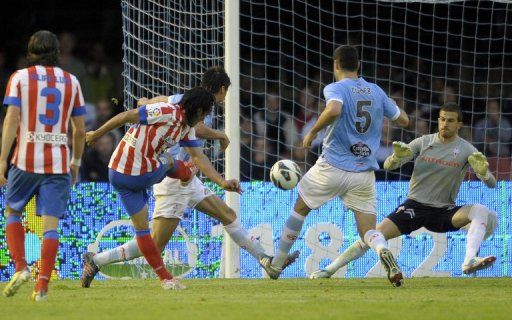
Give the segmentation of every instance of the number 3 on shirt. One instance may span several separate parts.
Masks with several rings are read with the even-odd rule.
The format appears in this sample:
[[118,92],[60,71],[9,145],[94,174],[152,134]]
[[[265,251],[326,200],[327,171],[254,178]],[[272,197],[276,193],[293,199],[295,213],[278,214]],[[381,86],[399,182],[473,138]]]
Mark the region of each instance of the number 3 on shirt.
[[372,121],[370,112],[365,109],[364,107],[371,107],[372,103],[372,101],[368,100],[359,100],[361,101],[357,101],[357,117],[366,119],[363,121],[358,121],[354,124],[356,124],[356,129],[358,133],[364,133],[368,130],[370,126]]
[[39,114],[39,120],[42,124],[52,126],[58,122],[60,114],[59,106],[61,101],[61,91],[56,88],[52,88],[46,87],[41,90],[41,96],[46,97],[47,101],[50,100],[50,97],[53,97],[53,102],[47,102],[46,105],[46,112],[51,109],[52,113],[52,117],[48,117],[45,112],[45,114]]

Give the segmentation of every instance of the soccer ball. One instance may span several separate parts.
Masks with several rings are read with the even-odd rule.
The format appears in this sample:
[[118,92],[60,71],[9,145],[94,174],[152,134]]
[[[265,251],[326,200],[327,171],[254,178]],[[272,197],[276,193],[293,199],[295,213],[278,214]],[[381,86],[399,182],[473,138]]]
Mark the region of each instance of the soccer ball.
[[279,188],[285,190],[289,190],[295,187],[299,181],[302,175],[301,171],[298,165],[294,162],[290,160],[280,160],[273,165],[270,172],[270,178],[274,185]]

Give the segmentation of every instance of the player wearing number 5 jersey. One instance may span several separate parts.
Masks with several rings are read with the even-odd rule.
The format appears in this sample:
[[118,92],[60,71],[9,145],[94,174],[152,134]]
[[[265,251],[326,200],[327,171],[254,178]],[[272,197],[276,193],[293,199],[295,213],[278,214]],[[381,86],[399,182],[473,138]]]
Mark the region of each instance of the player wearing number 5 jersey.
[[[497,258],[493,256],[481,257],[476,256],[483,239],[492,235],[497,225],[497,218],[496,214],[480,204],[456,206],[455,202],[460,186],[469,166],[473,168],[479,178],[489,187],[493,187],[497,184],[494,177],[488,170],[489,165],[484,155],[468,142],[458,136],[458,131],[462,126],[462,114],[458,105],[451,103],[441,107],[439,118],[439,133],[419,137],[408,144],[400,142],[393,142],[394,153],[386,159],[384,166],[385,170],[393,170],[415,157],[415,164],[407,200],[377,226],[377,230],[381,231],[386,239],[392,239],[404,234],[408,234],[422,227],[434,232],[444,232],[455,231],[464,227],[468,227],[468,237],[466,247],[466,254],[462,267],[462,272],[466,274],[474,273],[478,270],[490,267]],[[352,245],[339,257],[327,267],[312,274],[311,278],[328,278],[340,268],[363,255],[369,249],[363,242],[358,241]]]
[[319,132],[327,127],[322,154],[316,164],[307,172],[298,185],[299,197],[295,204],[294,211],[288,219],[282,232],[277,255],[274,259],[264,258],[259,261],[271,278],[277,278],[281,272],[286,256],[299,234],[305,218],[312,209],[316,209],[336,196],[342,199],[346,207],[354,211],[360,236],[380,257],[388,272],[388,278],[396,286],[401,285],[402,275],[381,233],[375,230],[376,221],[375,170],[378,169],[375,153],[379,147],[383,117],[389,118],[396,124],[403,127],[408,126],[408,116],[376,85],[358,77],[358,70],[360,65],[357,50],[350,46],[340,46],[334,52],[334,74],[337,81],[325,87],[324,91],[326,107],[308,134],[304,137],[303,146],[309,148]]
[[[8,247],[17,271],[3,291],[4,295],[9,297],[15,294],[20,286],[30,278],[24,251],[24,230],[21,223],[21,213],[30,199],[36,194],[36,210],[38,215],[42,215],[43,233],[43,242],[41,250],[41,266],[36,286],[32,298],[37,301],[43,300],[48,290],[48,283],[54,267],[58,246],[58,220],[64,216],[67,201],[69,197],[71,183],[76,181],[84,146],[84,101],[79,82],[75,76],[57,67],[59,44],[55,35],[48,31],[38,31],[30,38],[27,57],[31,66],[13,73],[8,83],[4,102],[8,107],[2,133],[2,145],[0,159],[0,186],[7,184],[6,208],[7,218],[6,234]],[[15,139],[16,144],[11,167],[6,178],[8,156]],[[72,156],[73,160],[69,161],[68,135],[70,119],[72,128]]]

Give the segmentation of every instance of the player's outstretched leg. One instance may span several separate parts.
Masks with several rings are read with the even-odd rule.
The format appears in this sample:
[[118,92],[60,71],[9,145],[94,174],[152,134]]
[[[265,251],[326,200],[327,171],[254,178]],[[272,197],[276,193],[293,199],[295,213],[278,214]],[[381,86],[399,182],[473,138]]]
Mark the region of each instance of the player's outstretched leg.
[[[282,272],[285,262],[288,257],[288,253],[295,242],[302,228],[305,217],[294,210],[288,218],[283,228],[279,242],[277,254],[274,258],[264,255],[259,258],[259,262],[271,279],[277,279]],[[304,201],[299,197],[298,202]],[[295,207],[299,206],[296,203]]]
[[366,253],[370,249],[362,240],[358,240],[350,246],[338,257],[330,264],[323,269],[318,270],[314,272],[310,275],[310,279],[314,279],[329,278],[339,269],[343,267],[348,264],[348,263],[357,259]]

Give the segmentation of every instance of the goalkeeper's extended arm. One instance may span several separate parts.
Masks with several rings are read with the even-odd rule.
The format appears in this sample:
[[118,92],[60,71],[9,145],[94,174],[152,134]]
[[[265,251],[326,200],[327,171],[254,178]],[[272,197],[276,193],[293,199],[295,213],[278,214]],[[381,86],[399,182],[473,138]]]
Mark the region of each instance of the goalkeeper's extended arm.
[[393,147],[394,153],[385,160],[384,165],[384,169],[388,171],[396,169],[400,167],[407,162],[413,158],[413,153],[409,146],[402,142],[393,141]]
[[483,182],[490,188],[494,188],[497,184],[496,179],[493,174],[489,170],[489,164],[486,157],[480,152],[475,152],[468,157],[468,162],[475,172],[478,178]]

